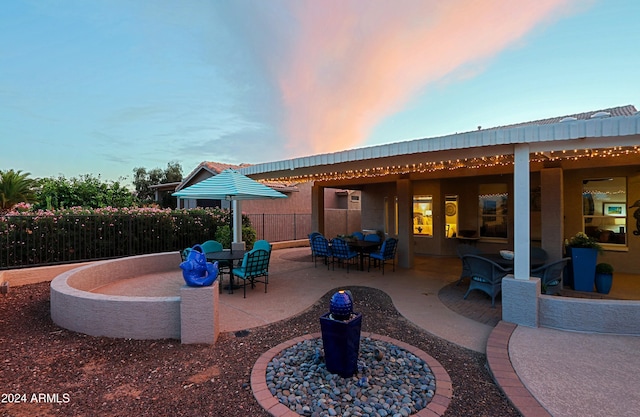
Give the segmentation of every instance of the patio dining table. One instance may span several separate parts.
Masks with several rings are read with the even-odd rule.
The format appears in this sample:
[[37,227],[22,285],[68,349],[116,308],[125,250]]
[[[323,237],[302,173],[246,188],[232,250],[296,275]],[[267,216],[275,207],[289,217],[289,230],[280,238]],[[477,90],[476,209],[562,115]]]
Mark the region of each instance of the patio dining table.
[[[229,265],[229,286],[224,288],[228,289],[229,293],[233,293],[233,289],[237,289],[241,286],[234,286],[234,279],[233,272],[234,262],[242,259],[247,251],[243,250],[223,250],[225,251],[209,252],[205,253],[206,258],[208,262],[223,261],[227,261]],[[221,278],[223,273],[220,273]]]
[[364,270],[364,259],[367,254],[372,252],[381,246],[381,242],[370,241],[362,240],[356,240],[354,241],[348,241],[348,246],[355,251],[359,253],[360,265],[360,271]]

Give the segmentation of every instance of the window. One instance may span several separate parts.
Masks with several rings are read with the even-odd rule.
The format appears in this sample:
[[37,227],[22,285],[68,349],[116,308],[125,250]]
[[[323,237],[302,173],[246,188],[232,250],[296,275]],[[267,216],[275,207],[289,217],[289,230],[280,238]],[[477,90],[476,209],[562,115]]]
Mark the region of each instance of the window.
[[448,238],[454,238],[457,236],[458,222],[458,195],[445,195],[445,236]]
[[626,177],[615,177],[613,178],[599,178],[583,180],[583,224],[585,233],[604,244],[626,245],[626,224],[627,210]]
[[431,236],[433,235],[433,200],[432,196],[414,196],[413,201],[413,231],[414,235]]
[[480,184],[479,189],[479,209],[480,237],[491,238],[507,238],[508,224],[508,193],[506,184]]

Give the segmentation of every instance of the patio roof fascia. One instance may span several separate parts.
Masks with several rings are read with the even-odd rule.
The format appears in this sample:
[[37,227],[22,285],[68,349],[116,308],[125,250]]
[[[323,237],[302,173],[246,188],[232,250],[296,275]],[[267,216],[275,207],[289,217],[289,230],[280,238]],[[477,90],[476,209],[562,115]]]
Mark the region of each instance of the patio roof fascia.
[[472,148],[486,148],[479,151],[488,155],[494,154],[498,146],[502,154],[513,153],[513,146],[503,146],[529,143],[531,152],[561,151],[563,150],[605,148],[617,146],[637,146],[640,141],[640,111],[632,116],[622,116],[563,122],[549,124],[499,128],[475,131],[432,138],[419,139],[329,153],[252,165],[238,170],[245,175],[263,179],[278,176],[286,176],[286,172],[305,168],[315,170],[333,170],[339,165],[374,159],[387,159],[421,153],[433,153],[458,151],[464,148],[466,156]]

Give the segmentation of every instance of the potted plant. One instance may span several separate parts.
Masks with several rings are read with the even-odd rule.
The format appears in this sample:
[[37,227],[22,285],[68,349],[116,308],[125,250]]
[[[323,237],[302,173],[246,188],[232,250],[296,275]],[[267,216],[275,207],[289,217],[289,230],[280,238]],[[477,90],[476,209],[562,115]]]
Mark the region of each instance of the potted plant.
[[613,274],[614,270],[610,264],[606,263],[600,263],[596,265],[595,276],[595,285],[598,293],[607,294],[609,293],[612,285]]
[[566,242],[567,255],[571,257],[573,289],[577,291],[592,292],[594,287],[595,275],[595,269],[597,261],[597,254],[602,251],[602,247],[595,238],[590,237],[583,232],[579,232]]

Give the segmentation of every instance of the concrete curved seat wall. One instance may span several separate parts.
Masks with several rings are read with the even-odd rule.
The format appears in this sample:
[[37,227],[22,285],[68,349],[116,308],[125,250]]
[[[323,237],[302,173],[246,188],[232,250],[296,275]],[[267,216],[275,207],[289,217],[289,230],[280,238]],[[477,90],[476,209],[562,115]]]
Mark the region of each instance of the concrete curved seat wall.
[[101,336],[119,338],[147,339],[180,338],[181,331],[180,312],[180,296],[160,297],[106,295],[89,291],[112,282],[145,274],[159,273],[178,269],[182,258],[178,252],[156,254],[142,255],[98,262],[70,270],[56,277],[51,283],[51,314],[53,322],[66,329],[94,336]]

